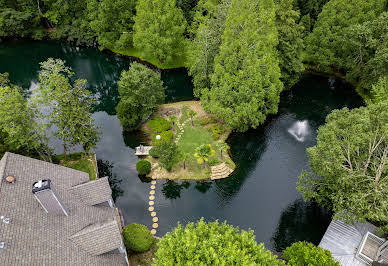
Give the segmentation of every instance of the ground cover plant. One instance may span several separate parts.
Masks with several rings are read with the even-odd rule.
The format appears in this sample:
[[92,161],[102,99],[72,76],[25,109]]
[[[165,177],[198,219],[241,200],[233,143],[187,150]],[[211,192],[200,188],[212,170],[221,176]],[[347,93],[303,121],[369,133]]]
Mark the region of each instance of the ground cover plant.
[[90,180],[95,180],[96,178],[96,162],[94,156],[95,155],[89,155],[81,152],[79,153],[72,153],[67,155],[65,159],[63,154],[57,155],[54,158],[53,162],[59,164],[63,166],[77,170],[88,173],[89,175]]

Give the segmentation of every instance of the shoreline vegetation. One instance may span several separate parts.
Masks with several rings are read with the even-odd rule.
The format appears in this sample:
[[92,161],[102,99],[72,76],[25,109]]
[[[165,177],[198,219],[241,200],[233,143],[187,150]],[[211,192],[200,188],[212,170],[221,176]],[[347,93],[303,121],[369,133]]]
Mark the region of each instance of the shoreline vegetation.
[[54,158],[53,162],[62,166],[73,169],[88,173],[89,175],[90,180],[95,180],[97,177],[97,171],[96,167],[97,163],[94,155],[92,154],[87,154],[83,152],[78,152],[76,153],[72,153],[67,155],[65,159],[63,154],[59,154],[54,156]]
[[[155,145],[157,143],[156,136],[158,133],[163,138],[169,134],[155,132],[150,126],[150,122],[162,117],[168,121],[172,121],[176,118],[171,127],[171,128],[164,132],[172,132],[172,136],[169,141],[176,143],[179,153],[173,166],[169,172],[160,166],[159,158],[155,158],[150,155],[143,158],[150,161],[152,170],[147,176],[157,179],[180,180],[205,180],[211,178],[211,167],[225,163],[230,169],[234,170],[236,166],[227,150],[230,149],[225,142],[232,131],[221,121],[216,119],[204,111],[201,105],[200,101],[183,101],[174,103],[160,105],[157,111],[151,116],[149,120],[140,127],[140,130],[148,136],[147,145]],[[201,145],[211,145],[212,153],[205,159],[198,158],[197,151]],[[193,111],[194,116],[190,117],[189,113]]]

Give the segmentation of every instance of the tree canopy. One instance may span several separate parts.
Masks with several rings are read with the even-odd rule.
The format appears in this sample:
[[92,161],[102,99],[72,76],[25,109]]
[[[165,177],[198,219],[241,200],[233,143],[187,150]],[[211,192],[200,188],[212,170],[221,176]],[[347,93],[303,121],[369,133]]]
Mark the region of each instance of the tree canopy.
[[215,69],[211,79],[211,89],[203,91],[201,99],[204,109],[208,112],[225,121],[227,125],[239,131],[245,131],[251,127],[255,128],[264,122],[267,115],[276,113],[279,100],[279,96],[283,86],[280,80],[280,72],[277,55],[275,48],[278,43],[275,22],[275,7],[272,0],[257,1],[249,0],[233,1],[227,16],[225,30],[222,36],[222,41],[219,54],[215,60]]
[[154,261],[155,265],[269,265],[286,265],[283,261],[279,260],[269,251],[265,249],[263,244],[257,244],[254,236],[253,231],[245,231],[227,224],[225,222],[221,224],[217,222],[205,223],[202,218],[198,223],[188,223],[185,228],[179,224],[173,231],[166,234],[158,244],[158,249],[155,255],[156,257]]
[[165,98],[163,83],[161,79],[160,73],[154,71],[139,63],[135,62],[130,66],[128,71],[123,71],[120,79],[118,83],[120,97],[121,99],[117,107],[117,115],[121,124],[125,130],[132,130],[138,127],[141,123],[146,121],[155,110],[158,105],[163,103]]
[[316,146],[309,148],[307,152],[312,173],[304,171],[300,177],[297,188],[306,200],[313,199],[320,204],[333,210],[336,218],[340,218],[348,222],[359,221],[370,221],[382,224],[387,224],[388,218],[388,132],[388,104],[386,100],[385,102],[351,110],[346,109],[335,110],[327,117],[325,125],[319,128]]
[[142,51],[142,52],[146,58],[157,58],[161,64],[171,62],[173,58],[183,55],[184,51],[184,34],[186,27],[186,23],[181,9],[177,8],[175,0],[157,0],[153,1],[145,0],[138,0],[136,8],[136,15],[134,18],[134,34],[133,39],[134,47]]

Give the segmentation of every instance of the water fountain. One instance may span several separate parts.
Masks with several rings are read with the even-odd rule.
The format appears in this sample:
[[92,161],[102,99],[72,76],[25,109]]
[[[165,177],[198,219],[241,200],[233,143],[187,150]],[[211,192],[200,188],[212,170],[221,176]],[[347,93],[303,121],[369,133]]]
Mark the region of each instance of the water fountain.
[[307,119],[302,121],[298,121],[293,124],[291,128],[288,129],[288,131],[296,140],[303,143],[306,137],[309,133],[309,127]]

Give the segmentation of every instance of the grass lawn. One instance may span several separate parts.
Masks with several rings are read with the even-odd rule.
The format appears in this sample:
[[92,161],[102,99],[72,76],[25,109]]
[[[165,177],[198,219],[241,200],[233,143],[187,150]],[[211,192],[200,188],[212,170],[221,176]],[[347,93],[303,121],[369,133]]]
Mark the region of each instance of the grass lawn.
[[127,250],[128,255],[129,265],[137,265],[146,266],[151,265],[154,257],[157,250],[157,244],[159,241],[160,240],[155,238],[154,241],[154,242],[151,246],[150,250],[146,252],[140,253],[136,253],[129,250]]
[[64,158],[63,154],[57,155],[55,157],[54,161],[60,165],[77,170],[85,172],[89,174],[90,180],[95,180],[96,178],[96,168],[95,166],[96,164],[94,156],[92,155],[89,156],[84,153],[80,152],[82,153],[74,153],[67,155],[67,157],[65,161]]
[[148,62],[157,67],[160,69],[168,69],[185,67],[185,59],[184,57],[174,58],[173,61],[167,64],[160,64],[159,60],[155,58],[145,58],[143,53],[133,47],[129,47],[131,48],[122,49],[108,48],[110,50],[115,53],[138,58],[144,61]]

